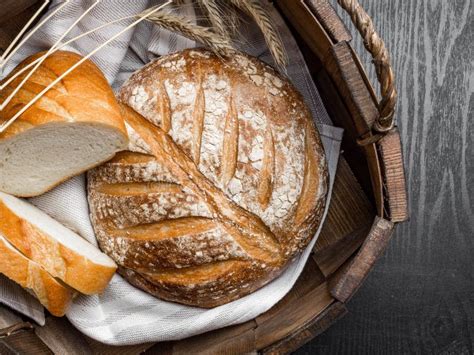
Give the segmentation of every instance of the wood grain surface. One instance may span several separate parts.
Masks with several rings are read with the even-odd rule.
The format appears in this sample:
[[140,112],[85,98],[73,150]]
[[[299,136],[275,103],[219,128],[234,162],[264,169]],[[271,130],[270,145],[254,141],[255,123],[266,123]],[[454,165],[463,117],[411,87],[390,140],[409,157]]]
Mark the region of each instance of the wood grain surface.
[[[358,0],[371,16],[390,50],[398,87],[399,101],[396,115],[403,143],[410,205],[411,221],[399,226],[385,254],[378,262],[361,288],[347,305],[349,314],[316,339],[299,350],[296,354],[474,354],[474,158],[474,0]],[[353,26],[348,26],[354,38],[354,43],[374,84],[377,80],[368,56]],[[344,16],[346,23],[350,23],[349,17]]]

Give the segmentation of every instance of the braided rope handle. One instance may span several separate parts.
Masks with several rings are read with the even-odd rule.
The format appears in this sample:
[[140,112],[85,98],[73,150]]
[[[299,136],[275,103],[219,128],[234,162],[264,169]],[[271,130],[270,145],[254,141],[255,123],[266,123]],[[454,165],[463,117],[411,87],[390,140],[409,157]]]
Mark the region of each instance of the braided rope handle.
[[397,98],[397,94],[395,86],[395,80],[388,51],[383,41],[377,33],[370,17],[361,6],[357,0],[338,0],[339,5],[350,15],[353,23],[363,38],[365,48],[367,49],[372,56],[376,71],[376,74],[381,87],[381,94],[382,98],[378,105],[378,109],[380,114],[379,118],[374,124],[373,129],[380,133],[385,133],[392,129],[394,125],[394,115]]

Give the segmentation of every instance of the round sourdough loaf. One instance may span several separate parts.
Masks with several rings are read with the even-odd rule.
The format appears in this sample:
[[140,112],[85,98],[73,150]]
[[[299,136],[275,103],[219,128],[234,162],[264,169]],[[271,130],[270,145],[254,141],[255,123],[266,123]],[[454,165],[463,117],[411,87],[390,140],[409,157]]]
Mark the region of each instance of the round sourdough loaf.
[[203,307],[214,307],[231,301],[253,292],[279,275],[293,258],[307,246],[320,223],[325,204],[328,178],[323,148],[309,111],[296,89],[273,69],[256,58],[238,52],[229,59],[219,58],[206,50],[194,49],[163,57],[149,64],[134,74],[123,87],[120,93],[124,116],[131,141],[130,152],[119,153],[114,159],[90,172],[88,182],[91,217],[101,248],[119,264],[119,272],[132,284],[160,298],[185,304]]

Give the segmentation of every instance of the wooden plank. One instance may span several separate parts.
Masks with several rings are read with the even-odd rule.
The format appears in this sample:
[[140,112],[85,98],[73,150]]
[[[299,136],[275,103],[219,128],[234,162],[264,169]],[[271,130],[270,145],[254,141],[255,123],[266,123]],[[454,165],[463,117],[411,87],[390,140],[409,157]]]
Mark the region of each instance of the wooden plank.
[[[351,169],[365,193],[373,201],[377,208],[377,212],[381,217],[383,214],[384,201],[383,190],[382,177],[378,155],[374,144],[364,147],[360,147],[356,143],[360,133],[357,130],[353,121],[354,117],[346,105],[347,98],[343,98],[334,86],[333,81],[325,71],[321,71],[315,79],[321,96],[326,104],[326,108],[334,123],[345,129],[342,144],[343,155],[349,164]],[[362,125],[366,124],[362,121]]]
[[367,236],[371,226],[369,225],[363,226],[340,239],[335,243],[321,250],[314,253],[313,257],[324,275],[328,277],[337,271],[356,251],[363,243]]
[[325,57],[325,66],[328,72],[344,100],[353,120],[357,133],[359,137],[369,133],[374,121],[379,115],[377,107],[367,87],[362,75],[354,61],[350,45],[346,42],[339,42],[332,47]]
[[7,337],[11,336],[11,335],[21,331],[24,331],[33,329],[33,325],[31,323],[22,321],[11,326],[4,328],[0,329],[0,338]]
[[68,322],[66,318],[48,317],[45,326],[41,327],[36,327],[35,332],[38,337],[56,354],[81,355],[89,355],[93,353],[91,348],[86,341],[83,335]]
[[0,24],[8,20],[16,17],[16,16],[30,7],[36,4],[39,0],[2,0],[0,8]]
[[372,190],[374,193],[374,198],[376,202],[377,215],[383,218],[386,214],[384,209],[384,205],[385,197],[383,187],[383,182],[380,159],[375,144],[370,144],[363,147],[364,153],[367,160],[367,166],[369,173],[369,178],[371,182],[372,186]]
[[[350,151],[356,154],[361,150],[355,147],[354,143],[359,137],[371,135],[371,127],[379,115],[376,103],[374,100],[373,91],[366,77],[365,72],[361,71],[357,61],[354,58],[353,52],[349,44],[343,41],[334,45],[326,59],[326,68],[332,80],[338,89],[338,94],[343,101],[346,107],[354,125],[351,126],[347,117],[342,120],[349,135],[352,149]],[[384,217],[384,200],[382,178],[380,163],[376,148],[373,143],[362,148],[366,159],[370,174],[370,179],[372,186],[373,195],[376,203],[378,216]],[[343,110],[344,105],[340,105],[334,110],[339,110],[339,114],[346,114]],[[353,160],[353,165],[356,165],[357,160]]]
[[372,197],[374,195],[367,166],[367,161],[363,149],[355,143],[358,136],[351,118],[351,115],[343,99],[340,95],[332,80],[326,71],[320,70],[314,78],[316,84],[327,111],[335,125],[344,129],[343,139],[341,143],[341,158],[345,159],[350,165],[350,169],[367,196],[376,204]]
[[341,156],[338,165],[336,177],[334,184],[332,196],[327,216],[314,250],[317,253],[335,244],[341,239],[360,229],[371,225],[375,214],[373,207],[362,190],[351,170],[346,160]]
[[349,261],[347,266],[344,271],[330,282],[331,295],[341,302],[347,302],[358,289],[367,276],[377,260],[386,248],[393,232],[394,224],[391,222],[376,216],[374,222],[369,234],[358,253],[353,259]]
[[[0,354],[4,355],[15,354],[28,351],[38,351],[38,355],[43,353],[48,354],[48,350],[42,342],[37,339],[33,331],[32,332],[32,325],[23,321],[21,317],[12,311],[4,307],[0,306]],[[6,334],[7,330],[14,332],[5,338],[1,337]],[[21,329],[17,326],[24,326],[24,329]],[[27,329],[26,326],[31,327],[31,329]]]
[[308,7],[304,0],[277,0],[273,2],[280,11],[292,25],[305,42],[318,57],[324,58],[330,47],[332,47],[332,40],[324,30],[316,17]]
[[319,335],[328,329],[333,324],[341,318],[348,312],[344,304],[340,302],[334,302],[327,308],[316,318],[308,323],[290,336],[277,343],[271,345],[260,352],[263,354],[273,354],[277,355],[284,354],[290,354],[306,343]]
[[305,0],[305,3],[307,6],[317,18],[326,31],[333,41],[335,43],[342,41],[350,42],[353,38],[347,28],[338,15],[330,3],[326,0]]
[[255,338],[254,334],[255,322],[251,321],[242,324],[221,329],[175,342],[163,344],[157,344],[144,354],[148,355],[157,354],[189,355],[187,354],[250,354],[255,353]]
[[16,353],[14,354],[24,354],[47,355],[52,355],[53,353],[36,335],[32,329],[28,331],[20,331],[9,336],[9,337],[0,339],[0,343],[3,343],[6,348],[10,349]]
[[389,212],[389,217],[392,222],[402,222],[408,220],[408,201],[406,188],[403,161],[400,137],[398,130],[395,128],[379,141],[377,145],[380,153],[382,169],[384,178],[384,182],[385,194]]
[[5,355],[17,355],[18,353],[14,351],[14,349],[8,347],[8,345],[0,341],[0,354]]
[[0,329],[6,328],[18,323],[22,322],[22,320],[19,316],[8,309],[4,307],[0,306]]
[[[378,115],[376,104],[376,98],[373,89],[368,80],[364,70],[354,53],[352,49],[344,40],[351,40],[344,26],[337,26],[341,21],[334,18],[335,14],[334,10],[326,0],[314,0],[305,2],[306,10],[312,11],[324,27],[328,28],[334,26],[338,28],[329,29],[330,35],[338,41],[343,41],[332,48],[326,56],[326,65],[341,94],[344,98],[344,104],[348,106],[357,133],[352,135],[350,141],[355,142],[358,137],[370,134],[370,128]],[[370,145],[363,148],[368,164],[372,186],[379,216],[384,216],[383,201],[383,193],[380,166],[375,145]],[[312,46],[313,50],[321,57],[321,49]],[[351,120],[346,117],[344,121],[346,125],[346,131]],[[353,143],[352,152],[360,150]],[[300,13],[298,19],[306,15]],[[300,29],[300,34],[304,34],[304,30]],[[332,107],[341,107],[340,103]],[[299,30],[293,20],[293,25]],[[303,39],[309,40],[303,35]]]
[[288,26],[304,58],[307,65],[308,70],[310,74],[313,78],[323,69],[323,64],[320,58],[316,56],[311,48],[307,45],[298,31],[294,27],[292,23],[285,19]]
[[[301,298],[308,294],[326,281],[326,279],[324,275],[313,258],[310,257],[303,271],[291,291],[279,302],[268,311],[256,318],[257,323],[262,323],[272,321],[276,323],[280,322],[279,316],[285,309],[292,309],[296,304],[300,302]],[[312,312],[311,308],[308,312]],[[278,324],[274,325],[278,327]]]
[[[374,85],[379,85],[378,81],[371,82],[368,75],[365,67],[362,63],[360,59],[360,58],[351,45],[350,47],[352,56],[354,60],[354,62],[359,70],[368,90],[371,96],[374,103],[378,103],[378,99],[374,89]],[[374,67],[372,63],[371,62],[369,68],[373,70]],[[369,52],[365,52],[366,55]]]
[[[98,355],[134,355],[141,354],[145,351],[153,346],[153,343],[140,344],[136,345],[122,346],[113,346],[101,343],[95,340],[85,336],[84,337],[92,350],[91,354]],[[69,326],[72,327],[72,325]]]
[[312,290],[304,296],[291,308],[287,307],[278,314],[278,322],[273,322],[269,320],[259,323],[257,318],[258,326],[255,331],[257,349],[262,349],[274,343],[278,339],[282,339],[292,334],[298,330],[302,324],[309,322],[324,310],[334,301],[329,292],[327,283],[323,283],[317,288]]

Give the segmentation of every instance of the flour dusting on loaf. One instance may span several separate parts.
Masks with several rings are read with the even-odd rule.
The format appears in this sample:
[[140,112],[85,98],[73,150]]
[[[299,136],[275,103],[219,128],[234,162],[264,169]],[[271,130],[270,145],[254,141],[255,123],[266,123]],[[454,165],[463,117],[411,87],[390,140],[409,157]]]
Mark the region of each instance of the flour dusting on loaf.
[[[151,146],[127,123],[127,128],[131,142],[130,152],[121,153],[114,159],[89,173],[89,198],[92,220],[101,246],[121,267],[121,273],[135,285],[161,298],[197,306],[211,307],[237,299],[257,289],[281,273],[295,255],[302,251],[312,238],[320,222],[325,203],[327,188],[327,170],[322,146],[309,111],[296,89],[272,68],[255,58],[238,53],[227,59],[222,59],[205,50],[193,49],[162,57],[148,64],[129,79],[120,92],[120,100],[155,126],[156,134],[163,138],[160,156],[152,156]],[[198,169],[191,169],[189,163]]]

